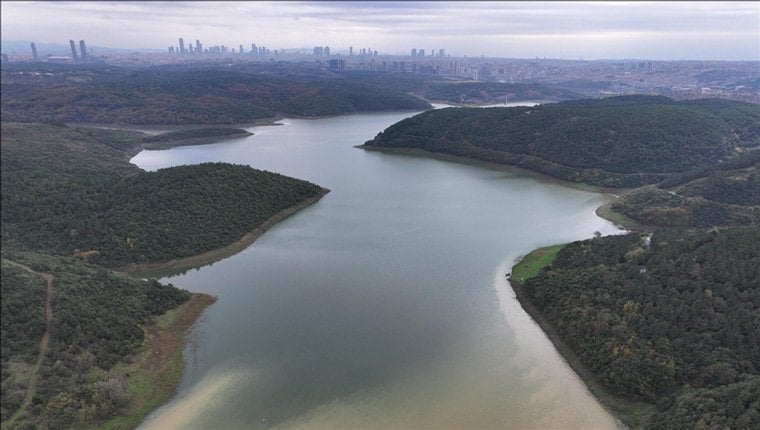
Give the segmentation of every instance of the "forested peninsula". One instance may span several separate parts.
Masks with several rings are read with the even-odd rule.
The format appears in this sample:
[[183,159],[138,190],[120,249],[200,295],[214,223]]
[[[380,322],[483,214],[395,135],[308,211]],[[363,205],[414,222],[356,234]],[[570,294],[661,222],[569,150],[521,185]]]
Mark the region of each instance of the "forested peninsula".
[[169,262],[176,268],[186,264],[205,264],[225,256],[228,246],[245,239],[247,244],[275,221],[321,198],[327,190],[308,182],[240,165],[209,163],[145,172],[127,161],[147,144],[193,144],[197,138],[214,139],[244,135],[239,129],[192,129],[151,137],[139,132],[75,126],[2,122],[0,218],[2,225],[2,404],[0,411],[3,428],[79,428],[103,425],[113,428],[133,428],[154,407],[168,400],[181,376],[184,333],[214,299],[150,281],[138,280],[108,269],[132,270]]
[[437,154],[525,168],[571,182],[617,189],[622,196],[603,209],[605,216],[636,229],[638,233],[598,238],[539,249],[524,257],[512,268],[509,279],[522,305],[543,328],[566,359],[602,401],[633,428],[758,428],[760,419],[760,233],[760,106],[723,100],[697,100],[677,102],[664,97],[630,96],[595,100],[580,100],[529,107],[503,108],[453,108],[428,111],[395,124],[361,147],[408,153]]
[[575,370],[583,377],[597,396],[632,428],[668,429],[721,428],[751,429],[760,427],[760,257],[760,226],[724,229],[662,229],[651,235],[631,234],[597,238],[539,251],[543,259],[530,255],[513,267],[510,282],[523,306],[542,327]]

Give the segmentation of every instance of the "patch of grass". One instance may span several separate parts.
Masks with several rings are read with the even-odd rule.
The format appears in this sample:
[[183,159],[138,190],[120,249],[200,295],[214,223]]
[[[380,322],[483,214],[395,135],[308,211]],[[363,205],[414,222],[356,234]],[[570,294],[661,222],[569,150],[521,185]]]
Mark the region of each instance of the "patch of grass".
[[550,265],[555,259],[559,250],[565,246],[565,244],[560,244],[541,248],[535,250],[523,257],[512,269],[510,278],[521,282],[537,275],[543,267]]
[[642,224],[630,218],[623,214],[613,210],[610,203],[599,207],[596,211],[596,215],[628,230],[640,230],[644,228]]

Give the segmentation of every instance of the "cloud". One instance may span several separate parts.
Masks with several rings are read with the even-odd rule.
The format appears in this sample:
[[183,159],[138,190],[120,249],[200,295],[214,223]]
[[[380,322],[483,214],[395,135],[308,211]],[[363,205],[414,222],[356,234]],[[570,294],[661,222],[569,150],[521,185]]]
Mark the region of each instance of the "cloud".
[[[698,46],[714,46],[713,50],[699,54],[706,58],[727,59],[720,56],[730,53],[734,58],[753,59],[760,57],[760,2],[418,2],[384,1],[352,2],[288,2],[2,2],[2,39],[24,39],[50,42],[68,38],[85,38],[103,46],[165,48],[181,37],[201,40],[206,44],[247,45],[253,43],[278,48],[308,47],[315,45],[372,47],[388,52],[407,52],[412,48],[445,48],[453,54],[509,55],[515,50],[488,44],[496,40],[516,39],[533,45],[523,47],[520,52],[532,52],[534,56],[573,57],[586,56],[582,50],[595,51],[594,42],[607,38],[619,38],[621,47],[630,51],[606,54],[621,57],[670,56],[677,59],[685,51],[695,51]],[[565,46],[562,50],[535,41],[553,38],[570,38],[579,43],[577,47]],[[640,43],[622,43],[636,38]]]

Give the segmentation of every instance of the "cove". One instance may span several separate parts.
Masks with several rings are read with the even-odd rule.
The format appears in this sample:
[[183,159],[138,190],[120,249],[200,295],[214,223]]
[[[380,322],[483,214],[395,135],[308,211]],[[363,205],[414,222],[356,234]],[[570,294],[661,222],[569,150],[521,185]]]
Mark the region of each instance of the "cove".
[[372,152],[354,148],[390,125],[414,113],[392,112],[308,120],[284,118],[282,125],[250,128],[255,135],[214,144],[141,152],[132,161],[145,170],[211,161],[238,163],[311,181],[331,190],[322,200],[277,224],[246,250],[216,263],[181,273],[164,273],[160,281],[218,297],[193,330],[185,352],[185,374],[174,398],[146,419],[141,428],[521,428],[616,428],[616,420],[601,407],[522,308],[505,280],[506,271],[519,256],[541,246],[592,237],[595,231],[614,235],[619,229],[593,213],[606,199],[601,194],[569,188],[514,169],[492,169],[413,156]]

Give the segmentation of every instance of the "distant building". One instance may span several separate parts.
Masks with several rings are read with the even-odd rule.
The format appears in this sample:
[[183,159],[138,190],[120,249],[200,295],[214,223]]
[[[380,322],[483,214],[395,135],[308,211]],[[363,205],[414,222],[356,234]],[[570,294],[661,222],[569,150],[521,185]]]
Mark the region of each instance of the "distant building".
[[239,46],[239,54],[244,54],[243,46],[241,43]]
[[351,45],[349,48],[349,56],[353,56],[353,48]]
[[62,56],[48,56],[47,58],[47,62],[54,63],[70,63],[74,61],[72,57]]
[[412,57],[416,57],[417,55],[417,49],[415,48],[414,47],[411,51],[411,55]]
[[325,56],[329,56],[330,54],[330,50],[329,46],[325,46],[324,49],[324,54]]
[[333,59],[329,60],[329,68],[333,70],[342,70],[346,68],[346,61],[344,60]]
[[186,51],[185,50],[184,42],[183,38],[179,38],[179,48],[180,54],[185,54]]
[[440,50],[439,48],[439,54],[438,52],[439,57],[445,57],[445,49],[441,48]]
[[203,49],[201,42],[198,40],[196,40],[196,43],[195,52],[199,54],[204,52]]
[[81,58],[84,63],[88,60],[88,55],[85,42],[84,40],[80,40],[79,43],[81,54]]
[[33,61],[38,62],[39,60],[39,59],[35,43],[33,41],[31,44],[32,55],[33,57]]
[[72,55],[71,59],[72,58],[74,62],[78,62],[79,61],[77,51],[75,42],[72,40],[70,40],[70,46]]

